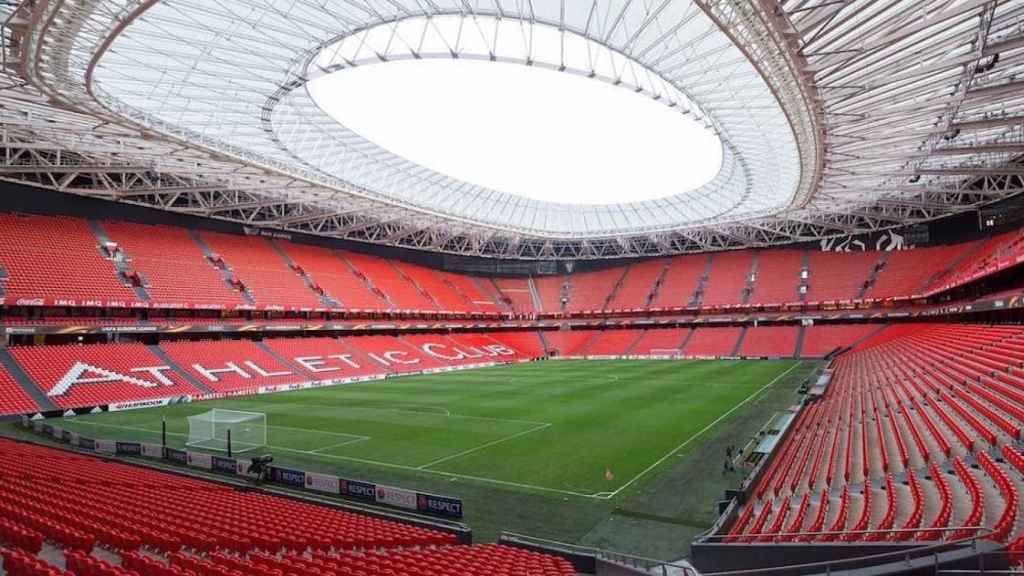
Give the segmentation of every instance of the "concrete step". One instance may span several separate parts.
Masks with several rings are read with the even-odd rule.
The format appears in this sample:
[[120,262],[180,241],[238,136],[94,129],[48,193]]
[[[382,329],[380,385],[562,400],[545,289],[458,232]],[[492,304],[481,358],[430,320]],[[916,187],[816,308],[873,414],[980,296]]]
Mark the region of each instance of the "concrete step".
[[59,408],[21,367],[14,359],[6,348],[0,348],[0,365],[3,365],[16,382],[20,385],[24,392],[30,396],[41,409],[43,411],[49,411],[58,410]]

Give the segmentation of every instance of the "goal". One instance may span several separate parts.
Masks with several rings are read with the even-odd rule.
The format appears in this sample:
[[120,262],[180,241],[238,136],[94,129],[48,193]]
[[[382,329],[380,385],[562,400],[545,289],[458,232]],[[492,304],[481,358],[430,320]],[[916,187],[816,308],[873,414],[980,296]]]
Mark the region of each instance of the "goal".
[[188,439],[185,446],[218,451],[238,453],[257,449],[266,445],[267,431],[265,413],[219,409],[213,409],[206,412],[188,417]]

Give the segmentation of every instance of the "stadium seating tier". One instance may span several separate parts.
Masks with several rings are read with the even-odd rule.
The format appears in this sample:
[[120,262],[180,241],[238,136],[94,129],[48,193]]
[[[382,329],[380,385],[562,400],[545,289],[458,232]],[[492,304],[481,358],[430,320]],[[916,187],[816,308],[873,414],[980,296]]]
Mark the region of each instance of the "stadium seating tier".
[[120,303],[120,307],[128,307],[131,303],[143,301],[119,276],[115,265],[101,255],[98,239],[85,220],[67,217],[33,216],[0,213],[0,285],[4,301],[10,304],[39,305],[55,305],[66,302],[79,306],[106,306],[110,303]]
[[[500,545],[458,545],[454,534],[251,491],[242,491],[204,481],[0,438],[0,557],[5,572],[14,576],[40,575],[115,576],[159,575],[168,576],[250,574],[254,575],[299,574],[384,576],[390,574],[462,574],[468,576],[570,576],[576,573],[569,561],[542,553]],[[49,563],[53,557],[40,555],[45,541],[62,549],[67,573]],[[104,555],[92,554],[96,546],[105,548]]]
[[206,232],[199,234],[211,250],[219,256],[251,295],[257,304],[266,307],[278,306],[291,310],[325,308],[324,304],[317,295],[297,272],[289,267],[288,263],[273,241],[265,238]]
[[[883,300],[935,293],[1017,265],[1024,248],[1024,236],[1019,230],[978,241],[908,250],[835,252],[786,249],[734,251],[642,261],[597,271],[529,278],[476,278],[375,256],[268,238],[117,221],[89,222],[79,218],[8,214],[0,214],[0,298],[3,302],[37,306],[63,304],[128,308],[249,308],[296,311],[335,308],[366,312],[399,310],[409,312],[503,312],[556,314],[616,310],[808,303],[813,304],[862,298]],[[104,233],[118,248],[124,263],[108,260],[99,245]],[[137,275],[142,290],[131,287]],[[806,259],[807,279],[800,278]],[[801,298],[800,285],[807,285],[807,293]]]
[[[1016,521],[1020,511],[1019,476],[1024,457],[1014,448],[1024,427],[1024,382],[1016,374],[1024,360],[1024,328],[1013,326],[910,324],[893,326],[874,334],[864,329],[871,336],[835,361],[832,380],[823,397],[806,406],[790,426],[790,432],[768,462],[746,505],[739,512],[725,539],[729,542],[841,539],[851,541],[953,540],[973,535],[972,525],[991,529],[984,537],[1007,543],[1012,551],[1024,551],[1024,540]],[[788,525],[789,535],[765,528],[780,526],[769,521],[791,502],[811,497],[811,511]],[[841,512],[828,514],[830,525],[810,519],[816,510],[827,507]],[[826,529],[842,534],[804,537],[799,535]],[[870,497],[875,514],[864,511]],[[850,530],[868,530],[868,534],[850,534]],[[820,493],[816,506],[812,496]],[[896,483],[897,474],[906,479]]]
[[709,279],[705,286],[701,304],[706,307],[736,305],[744,303],[744,293],[752,268],[752,251],[738,251],[736,252],[721,252],[713,255]]
[[142,277],[146,291],[155,305],[210,304],[230,309],[245,303],[239,292],[228,285],[221,271],[206,259],[199,246],[185,229],[171,226],[147,225],[104,220],[103,225],[112,240],[122,248],[129,259],[130,266]]

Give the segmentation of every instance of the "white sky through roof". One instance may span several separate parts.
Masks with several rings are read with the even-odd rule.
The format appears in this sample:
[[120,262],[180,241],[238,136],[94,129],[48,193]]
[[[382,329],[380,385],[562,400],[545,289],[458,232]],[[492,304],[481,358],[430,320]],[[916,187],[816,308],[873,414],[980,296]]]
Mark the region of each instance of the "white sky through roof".
[[686,115],[646,96],[605,82],[543,68],[509,63],[459,59],[396,61],[341,70],[311,82],[308,87],[313,100],[336,121],[391,152],[436,171],[470,183],[537,200],[574,204],[613,204],[659,198],[695,189],[713,179],[721,167],[722,149],[717,136]]

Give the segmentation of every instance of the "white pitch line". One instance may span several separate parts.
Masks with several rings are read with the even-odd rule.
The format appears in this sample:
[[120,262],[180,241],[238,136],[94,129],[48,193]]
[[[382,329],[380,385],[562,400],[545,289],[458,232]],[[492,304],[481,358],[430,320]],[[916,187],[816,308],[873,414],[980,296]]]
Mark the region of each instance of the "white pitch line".
[[[418,467],[346,456],[319,453],[291,448],[267,446],[272,449],[303,454],[310,454],[318,457],[373,465],[389,468],[437,475],[450,478],[470,480],[499,485],[598,500],[609,500],[662,463],[740,407],[744,405],[797,367],[803,365],[802,360],[753,393],[741,402],[709,424],[622,486],[613,492],[585,493],[501,480],[490,478],[447,472]],[[159,431],[143,428],[96,423],[87,424],[159,433]],[[491,418],[462,416],[460,417],[499,420]],[[176,436],[187,436],[185,433],[167,433]],[[325,433],[317,430],[296,429],[312,432]],[[530,422],[528,421],[506,420],[512,422]]]
[[343,437],[354,437],[367,438],[357,435],[342,433],[331,432],[314,429],[303,428],[274,425],[268,425],[267,427],[271,429],[276,429],[296,431]]
[[[368,406],[350,405],[341,408],[344,409],[383,412],[397,412],[433,416],[466,419],[480,420],[494,422],[501,422],[534,425],[550,424],[543,422],[528,420],[497,418],[465,415],[451,413],[448,409],[442,407],[447,413],[419,411],[415,410],[404,410],[400,408],[390,408],[375,406]],[[351,436],[348,434],[327,432],[314,429],[296,428],[292,428],[274,425],[269,425],[268,428],[277,428],[324,434],[330,434],[342,436]]]
[[682,443],[673,449],[616,490],[610,493],[598,493],[610,495],[592,496],[601,499],[611,499],[639,479],[657,467],[686,446],[691,442],[702,435],[732,413],[744,405],[770,387],[797,367],[803,364],[801,360],[785,371],[724,413],[700,430],[688,438]]
[[[463,479],[512,487],[592,499],[600,499],[591,494],[527,484],[469,475],[445,472],[386,462],[346,456],[327,454],[291,448],[275,446],[266,446],[270,449],[301,454],[312,455],[321,458],[354,462],[413,472],[418,472],[442,476],[449,478]],[[98,423],[88,423],[92,425],[156,433],[161,431],[144,428]],[[168,432],[168,435],[184,437],[188,434]]]
[[[552,488],[547,487],[501,480],[490,478],[454,473],[390,463],[352,457],[324,454],[316,454],[317,457],[350,461],[409,471],[418,472],[437,475],[450,478],[462,479],[513,487],[560,494],[592,499],[604,499],[597,498],[592,494]],[[304,452],[291,449],[283,449],[287,451]]]
[[449,461],[453,459],[468,455],[504,442],[535,432],[550,427],[552,423],[543,423],[539,425],[524,431],[507,436],[454,454],[443,457],[429,463],[416,467],[420,470],[426,469],[438,464]]
[[439,408],[444,412],[418,410],[405,408],[390,408],[385,410],[387,410],[404,413],[421,414],[425,414],[442,415],[448,417],[452,416],[451,412],[447,408],[441,407],[435,407],[426,405],[422,405],[421,408]]
[[361,436],[357,436],[353,435],[352,439],[347,441],[334,444],[325,447],[314,449],[309,452],[313,454],[318,454],[324,451],[356,443],[367,441],[371,439],[371,437]]

